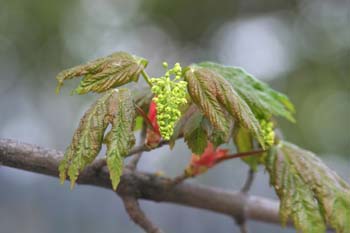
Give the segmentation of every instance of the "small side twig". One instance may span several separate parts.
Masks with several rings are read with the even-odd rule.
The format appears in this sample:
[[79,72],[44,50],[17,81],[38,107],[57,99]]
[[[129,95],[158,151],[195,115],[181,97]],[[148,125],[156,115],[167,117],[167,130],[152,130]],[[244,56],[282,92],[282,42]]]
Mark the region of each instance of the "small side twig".
[[242,207],[241,214],[235,218],[236,224],[239,226],[240,230],[241,233],[248,233],[248,230],[246,222],[246,216],[245,211],[246,201],[248,196],[248,192],[249,192],[253,183],[255,176],[255,171],[251,168],[249,168],[248,172],[247,177],[243,186],[241,189],[241,194],[243,204]]
[[160,228],[156,226],[148,219],[143,211],[142,211],[136,198],[131,196],[122,196],[123,203],[126,210],[131,219],[145,231],[145,232],[150,233],[163,233],[163,232]]
[[255,172],[251,167],[248,172],[248,174],[245,182],[241,190],[242,193],[247,194],[251,188],[252,185],[255,177]]
[[243,224],[239,225],[240,231],[242,233],[248,233],[247,226],[245,222]]
[[[258,156],[264,152],[266,151],[264,150],[254,150],[252,151],[244,152],[228,155],[219,159],[215,162],[215,165],[224,161],[237,158],[241,158],[251,156]],[[195,177],[197,175],[192,176],[188,175],[185,170],[185,172],[184,173],[172,179],[171,183],[172,185],[176,185],[191,177]],[[247,178],[246,183],[243,187],[241,191],[241,192],[245,193],[248,192],[249,189],[253,181],[254,177],[254,171],[252,170],[250,175]]]
[[177,176],[170,181],[171,183],[171,185],[176,185],[180,183],[181,183],[188,178],[190,177],[184,172],[184,173],[178,176]]

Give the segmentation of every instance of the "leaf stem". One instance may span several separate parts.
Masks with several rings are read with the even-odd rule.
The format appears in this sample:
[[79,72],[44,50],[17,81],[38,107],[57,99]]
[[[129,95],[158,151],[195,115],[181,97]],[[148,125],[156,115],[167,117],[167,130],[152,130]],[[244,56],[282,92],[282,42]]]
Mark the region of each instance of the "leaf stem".
[[251,151],[245,152],[233,154],[232,155],[228,155],[219,159],[218,159],[216,163],[218,163],[229,159],[240,158],[249,156],[258,155],[262,153],[266,152],[266,150],[255,150]]
[[153,86],[151,82],[150,83],[150,78],[148,74],[147,74],[145,70],[142,70],[141,73],[147,84],[151,87]]

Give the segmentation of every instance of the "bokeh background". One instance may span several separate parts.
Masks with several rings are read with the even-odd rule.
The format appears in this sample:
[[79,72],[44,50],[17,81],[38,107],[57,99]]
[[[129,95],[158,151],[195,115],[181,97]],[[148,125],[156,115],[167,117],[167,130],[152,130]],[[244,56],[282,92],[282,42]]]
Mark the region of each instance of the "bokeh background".
[[[172,64],[179,60],[184,66],[194,62],[208,60],[243,67],[258,78],[290,96],[297,109],[295,125],[282,120],[278,121],[286,139],[315,152],[332,168],[349,182],[350,120],[350,2],[346,0],[263,0],[227,0],[215,1],[197,0],[193,1],[135,0],[99,0],[62,1],[46,0],[0,0],[0,138],[11,138],[52,148],[63,150],[68,144],[79,119],[90,103],[96,99],[97,95],[69,96],[70,91],[74,86],[74,81],[66,85],[61,95],[55,96],[55,75],[63,69],[121,50],[133,53],[149,59],[148,72],[156,76],[162,73],[161,62],[165,60]],[[0,166],[0,233],[83,232],[115,233],[142,232],[127,216],[118,197],[110,191],[88,186],[78,186],[71,192],[67,185],[61,187],[57,179]],[[211,233],[216,232],[239,232],[232,219],[225,216],[180,206],[142,201],[141,205],[150,217],[167,232]],[[152,154],[146,153],[141,160],[140,169],[150,171],[163,171],[167,175],[172,176],[180,173],[188,161],[190,155],[181,142],[172,150],[162,149]],[[191,181],[228,189],[239,189],[244,181],[247,167],[238,160],[222,164],[199,178]],[[261,168],[252,189],[252,194],[276,198],[268,184],[268,177]],[[295,232],[278,226],[249,221],[250,232]],[[141,84],[133,88],[142,88]]]

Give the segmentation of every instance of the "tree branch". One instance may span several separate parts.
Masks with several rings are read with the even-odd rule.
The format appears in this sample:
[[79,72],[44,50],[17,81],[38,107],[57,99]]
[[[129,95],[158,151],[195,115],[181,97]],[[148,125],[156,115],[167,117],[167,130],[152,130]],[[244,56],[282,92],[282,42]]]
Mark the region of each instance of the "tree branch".
[[129,196],[124,196],[120,197],[122,198],[125,208],[128,214],[133,221],[145,230],[145,232],[150,233],[163,233],[163,231],[153,224],[146,216],[140,207],[138,202],[136,198]]
[[[150,174],[124,169],[125,173],[121,176],[121,181],[116,192],[121,196],[127,196],[160,202],[167,202],[207,210],[227,215],[233,217],[241,215],[242,208],[244,203],[241,202],[241,192],[231,192],[216,188],[195,184],[190,184],[186,182],[175,185],[171,185],[171,179],[165,178]],[[22,143],[8,139],[0,139],[0,164],[6,166],[48,175],[58,177],[58,165],[63,156],[62,152],[56,150],[43,148],[32,144]],[[253,196],[248,196],[244,206],[246,218],[271,223],[279,224],[278,206],[278,202],[265,198]],[[88,166],[80,175],[77,183],[82,184],[93,185],[109,189],[111,189],[111,184],[108,171],[106,167],[100,167],[95,165],[104,161],[100,159],[95,161],[92,165]]]
[[241,233],[248,233],[248,230],[246,221],[247,219],[245,211],[245,206],[247,202],[248,194],[249,191],[253,183],[255,176],[255,171],[251,168],[249,168],[248,172],[247,177],[243,186],[241,190],[242,197],[242,201],[243,205],[242,208],[241,215],[236,216],[235,219],[236,222],[239,226]]
[[253,183],[255,176],[255,171],[251,168],[249,168],[246,180],[241,190],[241,192],[242,192],[246,194],[248,193]]

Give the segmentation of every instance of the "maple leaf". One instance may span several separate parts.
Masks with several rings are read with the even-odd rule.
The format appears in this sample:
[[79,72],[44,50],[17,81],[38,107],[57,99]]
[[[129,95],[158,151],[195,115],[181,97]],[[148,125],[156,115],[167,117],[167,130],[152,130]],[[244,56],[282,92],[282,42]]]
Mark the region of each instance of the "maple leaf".
[[208,144],[203,154],[199,155],[195,154],[192,154],[191,160],[190,164],[186,170],[186,173],[190,176],[195,176],[204,172],[208,169],[212,167],[219,162],[225,157],[228,156],[228,151],[227,149],[223,149],[215,148],[213,144],[209,141]]
[[150,103],[148,114],[147,116],[149,121],[151,125],[151,128],[147,128],[146,138],[145,143],[148,147],[153,148],[157,146],[161,140],[161,135],[159,129],[159,127],[156,116],[157,114],[156,102],[152,101]]

